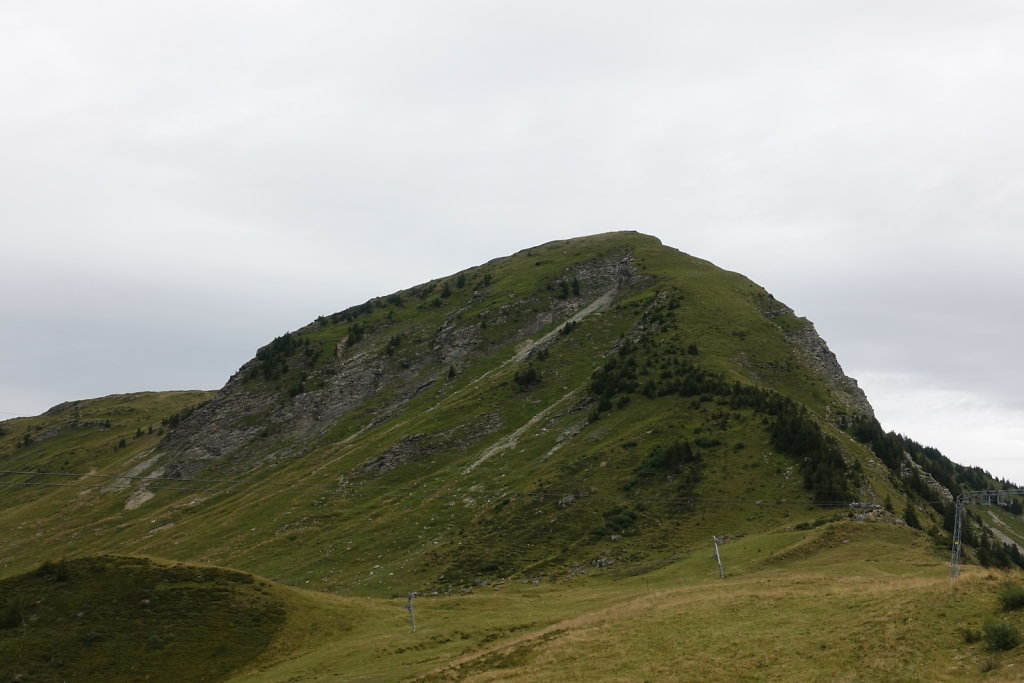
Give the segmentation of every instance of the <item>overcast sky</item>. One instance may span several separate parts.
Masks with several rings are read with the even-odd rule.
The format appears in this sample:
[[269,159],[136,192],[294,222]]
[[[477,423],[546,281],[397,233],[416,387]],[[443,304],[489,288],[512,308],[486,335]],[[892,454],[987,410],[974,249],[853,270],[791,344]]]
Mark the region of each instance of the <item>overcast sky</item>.
[[589,2],[453,0],[128,1],[2,0],[0,9],[0,418],[38,413],[61,401],[144,390],[216,388],[269,339],[324,314],[550,240],[630,228],[751,278],[815,323],[849,375],[860,380],[884,427],[1024,485],[1024,372],[1021,357],[1024,305],[1024,5],[1018,2],[755,0]]

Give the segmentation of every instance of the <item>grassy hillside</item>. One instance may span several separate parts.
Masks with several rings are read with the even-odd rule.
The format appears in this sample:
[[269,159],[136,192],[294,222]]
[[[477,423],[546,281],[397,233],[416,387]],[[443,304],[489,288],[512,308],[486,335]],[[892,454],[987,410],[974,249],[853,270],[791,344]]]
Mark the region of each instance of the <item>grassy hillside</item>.
[[[212,397],[215,392],[183,391],[128,394],[62,404],[37,417],[11,419],[0,423],[0,469],[5,471],[0,481],[32,485],[0,485],[3,502],[0,509],[0,578],[26,571],[49,559],[118,550],[119,544],[107,534],[119,529],[118,515],[126,506],[124,494],[130,482],[117,476],[153,471],[151,465],[156,447],[181,417]],[[39,476],[36,472],[100,475],[96,476]]]
[[288,588],[240,572],[132,557],[99,556],[49,564],[0,583],[0,672],[10,680],[215,680],[250,681],[416,680],[429,681],[655,680],[916,681],[1016,680],[1024,659],[1018,648],[994,648],[995,623],[1024,630],[1024,613],[1004,607],[1004,596],[1024,592],[1024,574],[971,569],[952,587],[944,564],[925,535],[900,525],[836,522],[805,530],[778,529],[722,543],[721,552],[727,576],[721,580],[708,547],[641,575],[582,576],[563,583],[501,582],[457,595],[418,596],[413,603],[418,627],[413,633],[405,599],[350,598]]
[[52,487],[8,488],[10,502],[0,513],[6,551],[0,573],[17,573],[52,557],[104,552],[146,554],[235,567],[294,585],[368,596],[404,595],[409,590],[455,592],[498,580],[560,581],[585,573],[647,570],[706,544],[711,535],[738,537],[833,516],[858,517],[850,501],[888,506],[897,518],[911,506],[938,546],[948,542],[950,508],[909,465],[955,484],[956,474],[938,470],[935,458],[881,433],[866,401],[807,322],[747,279],[632,232],[553,242],[323,317],[264,345],[214,397],[199,393],[135,395],[67,405],[38,418],[6,422],[0,457],[10,471],[151,477],[142,479],[16,474],[8,480]]
[[[45,415],[0,423],[0,578],[23,598],[14,607],[67,604],[60,612],[32,611],[1,637],[38,676],[111,667],[130,679],[119,653],[146,645],[128,628],[127,602],[112,611],[74,606],[95,600],[100,591],[86,588],[122,573],[126,587],[145,584],[145,591],[200,596],[208,587],[186,578],[193,565],[230,567],[265,578],[214,591],[258,631],[223,667],[195,675],[211,679],[227,675],[245,680],[426,679],[427,680],[659,679],[677,675],[721,680],[967,680],[989,668],[995,681],[1019,664],[1014,655],[985,650],[985,619],[1019,621],[1016,612],[1000,612],[1000,577],[970,567],[950,592],[948,562],[953,498],[963,488],[1002,488],[988,473],[953,465],[935,450],[882,430],[866,399],[807,321],[742,276],[662,245],[654,238],[625,232],[546,244],[313,320],[259,348],[219,392],[134,393],[57,406]],[[966,561],[1010,567],[1024,535],[1020,504],[968,512]],[[95,637],[70,627],[67,615],[101,612],[112,627]],[[163,639],[158,624],[179,619],[168,602],[152,623],[130,622]],[[709,545],[720,537],[728,579],[719,580]],[[223,626],[214,613],[199,617],[189,639]],[[421,628],[410,634],[404,598],[412,590]],[[50,644],[66,630],[69,654],[58,658]],[[79,567],[75,590],[53,568]],[[111,554],[168,558],[157,566]],[[235,652],[234,642],[209,638],[209,645]]]
[[49,681],[78,680],[146,680],[151,681],[222,680],[263,651],[285,619],[283,603],[264,582],[256,581],[251,575],[214,568],[159,563],[145,558],[100,556],[47,563],[30,573],[3,580],[0,585],[0,673],[4,680]]
[[[999,598],[1008,583],[1022,585],[1022,575],[971,569],[951,588],[946,566],[925,535],[902,526],[841,522],[801,531],[780,530],[725,542],[721,549],[728,577],[720,579],[708,546],[646,575],[582,577],[559,585],[512,582],[478,588],[467,595],[423,597],[416,600],[417,631],[381,632],[352,649],[346,639],[314,645],[304,655],[240,676],[245,681],[316,680],[365,677],[374,679],[440,681],[653,680],[918,681],[1015,680],[1024,660],[1018,650],[1002,651],[988,645],[986,625],[1003,622],[1024,629],[1024,614],[1004,609]],[[392,608],[399,610],[405,601],[392,600]]]

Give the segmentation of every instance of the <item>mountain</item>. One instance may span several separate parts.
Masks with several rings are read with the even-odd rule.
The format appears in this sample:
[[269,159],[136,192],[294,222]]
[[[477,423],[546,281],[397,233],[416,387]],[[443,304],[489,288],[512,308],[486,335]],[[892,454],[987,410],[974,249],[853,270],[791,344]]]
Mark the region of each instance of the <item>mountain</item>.
[[[362,675],[376,675],[400,660],[403,673],[459,679],[529,662],[568,632],[613,653],[615,646],[588,632],[590,621],[570,617],[582,604],[627,629],[647,619],[621,606],[648,601],[652,584],[675,610],[713,616],[702,597],[718,574],[711,547],[722,545],[732,586],[785,601],[837,574],[860,577],[857,591],[834,593],[848,612],[863,591],[882,591],[913,610],[956,614],[980,628],[981,613],[936,600],[929,591],[945,583],[957,493],[1011,487],[982,470],[955,465],[936,450],[882,429],[862,391],[809,323],[754,282],[634,232],[617,232],[545,244],[317,319],[268,342],[216,392],[140,393],[64,403],[39,416],[0,422],[0,579],[11,599],[0,605],[0,653],[31,652],[37,670],[64,675],[49,647],[65,635],[81,666],[107,666],[135,643],[131,609],[75,608],[103,615],[110,628],[79,631],[43,604],[92,605],[108,570],[143,592],[212,590],[257,625],[254,648],[223,641],[219,647],[249,653],[201,674],[210,681],[265,667],[269,681],[301,667],[322,672],[343,659]],[[1001,569],[1023,564],[1021,503],[1009,496],[1001,506],[966,511],[966,560]],[[432,641],[406,641],[352,626],[344,657],[333,642],[312,637],[311,615],[340,625],[351,614],[393,614],[410,592],[434,602]],[[184,575],[211,565],[231,567],[250,579],[210,572],[221,584],[197,587]],[[674,666],[656,659],[632,673],[658,679]],[[220,617],[203,615],[187,638],[202,640]],[[109,660],[80,649],[81,639],[108,642]],[[162,612],[153,617],[154,648],[166,641],[161,623],[178,617]],[[381,603],[331,603],[329,594],[374,598]],[[966,590],[991,597],[997,583],[987,579]],[[81,583],[70,589],[55,572],[66,565]],[[744,616],[770,631],[771,614]],[[319,591],[301,596],[271,582]],[[881,617],[865,607],[863,629]],[[912,642],[925,648],[928,633],[915,631]],[[724,620],[712,632],[729,633]]]
[[[757,284],[633,231],[551,242],[326,316],[271,340],[215,394],[189,393],[166,397],[162,425],[150,414],[123,420],[82,416],[83,402],[56,406],[20,436],[14,420],[6,438],[8,469],[131,476],[69,498],[66,489],[17,491],[8,517],[36,520],[7,542],[18,559],[35,529],[48,529],[53,552],[132,552],[232,566],[286,582],[364,595],[404,594],[411,590],[448,592],[503,579],[545,580],[596,571],[638,573],[704,547],[712,535],[736,537],[835,516],[902,517],[910,506],[915,522],[944,544],[952,520],[951,498],[961,488],[998,487],[988,474],[954,465],[937,452],[881,430],[864,395],[811,325]],[[113,445],[99,458],[67,439],[90,428]],[[136,397],[125,397],[103,414],[127,418]],[[996,563],[1008,563],[1002,544],[973,538],[967,540],[993,550]],[[26,571],[39,554],[28,553],[10,566]],[[65,477],[62,484],[96,485],[98,478]]]

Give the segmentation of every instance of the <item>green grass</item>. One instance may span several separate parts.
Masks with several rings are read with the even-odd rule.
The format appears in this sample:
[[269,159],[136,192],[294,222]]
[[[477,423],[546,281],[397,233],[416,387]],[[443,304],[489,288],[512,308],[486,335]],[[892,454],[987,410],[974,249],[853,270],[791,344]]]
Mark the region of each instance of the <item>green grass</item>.
[[0,581],[0,608],[9,614],[0,631],[0,675],[6,680],[58,681],[63,680],[221,680],[264,650],[284,621],[285,609],[266,584],[250,575],[216,568],[163,563],[143,558],[100,556],[47,563],[33,572]]
[[[727,540],[720,548],[728,577],[719,580],[708,542],[703,549],[637,575],[588,573],[557,582],[494,582],[457,595],[423,595],[414,600],[418,630],[412,634],[404,599],[349,598],[282,587],[240,575],[218,575],[218,570],[159,564],[144,565],[160,582],[116,582],[111,595],[125,595],[129,606],[140,596],[211,587],[215,596],[249,600],[242,614],[257,607],[274,616],[272,627],[227,678],[234,681],[424,680],[513,681],[575,680],[850,681],[935,681],[1010,680],[1024,663],[1019,647],[993,652],[982,636],[986,623],[998,618],[1020,629],[1024,615],[1002,613],[997,596],[1008,576],[967,566],[960,581],[950,587],[946,565],[934,555],[925,534],[886,524],[831,523],[806,531],[781,530]],[[50,649],[87,652],[96,644],[64,630],[45,630],[41,618],[28,627],[49,635]],[[32,576],[46,605],[66,586],[39,574]],[[137,560],[98,558],[89,562],[129,562],[128,567],[106,569],[113,577],[142,570]],[[231,649],[254,640],[233,629],[223,630]],[[108,618],[108,642],[128,637],[115,629],[123,609]],[[103,680],[131,680],[138,673],[112,668]],[[133,644],[149,657],[172,656],[172,648],[150,650],[142,642]],[[218,670],[186,669],[194,679],[215,680]],[[191,667],[211,666],[217,658],[194,657]],[[970,642],[963,636],[968,630],[980,634]],[[196,571],[208,579],[194,584]],[[204,623],[200,613],[190,623]]]
[[[614,604],[600,604],[601,582],[575,590],[591,596],[591,608],[482,652],[472,652],[422,680],[617,680],[826,681],[1011,680],[1024,661],[1017,650],[994,658],[983,643],[965,643],[960,631],[967,626],[978,630],[993,613],[1000,575],[972,571],[951,589],[943,564],[933,558],[923,536],[899,527],[846,524],[803,533],[811,548],[790,561],[764,562],[764,555],[781,551],[794,534],[758,536],[722,545],[728,578],[720,580],[708,553],[695,555],[641,578],[620,580],[604,585],[615,592]],[[553,607],[557,600],[549,596],[544,602]]]

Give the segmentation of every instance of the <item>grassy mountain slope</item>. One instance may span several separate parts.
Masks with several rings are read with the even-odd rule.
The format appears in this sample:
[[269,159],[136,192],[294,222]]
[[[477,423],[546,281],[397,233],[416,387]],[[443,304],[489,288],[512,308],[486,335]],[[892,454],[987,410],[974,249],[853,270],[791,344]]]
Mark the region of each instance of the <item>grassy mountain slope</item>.
[[[125,509],[130,482],[119,475],[146,473],[159,476],[159,469],[153,469],[156,448],[170,428],[201,403],[210,399],[215,392],[183,391],[119,395],[58,405],[40,416],[8,420],[0,424],[0,468],[9,474],[0,475],[2,481],[34,484],[3,486],[0,518],[0,577],[30,570],[45,561],[82,554],[125,550],[119,539],[126,527],[118,518]],[[65,473],[77,476],[39,476],[36,472]]]
[[[91,418],[95,448],[76,447],[77,431],[50,424],[91,422],[60,407],[34,423],[13,423],[3,443],[6,468],[169,477],[173,481],[123,480],[84,492],[66,488],[14,490],[2,518],[10,528],[4,572],[24,571],[53,556],[116,551],[233,566],[291,584],[363,595],[403,595],[410,590],[451,592],[502,579],[557,580],[586,573],[647,571],[706,544],[711,535],[739,537],[821,518],[821,504],[888,503],[897,516],[912,504],[937,543],[943,543],[943,505],[925,505],[928,489],[918,475],[918,490],[907,485],[902,453],[890,464],[875,454],[887,444],[865,398],[809,324],[751,281],[632,232],[553,242],[319,319],[261,348],[207,404],[199,393],[124,399],[155,404],[110,430]],[[97,479],[11,475],[20,482],[95,484]],[[161,410],[171,430],[161,442],[155,416]],[[54,432],[59,436],[23,441],[25,432]],[[126,409],[97,403],[96,410]],[[47,538],[46,555],[35,541]]]
[[[218,398],[197,413],[166,447],[173,467],[193,478],[202,472],[341,484],[342,497],[327,497],[295,534],[321,536],[318,526],[330,522],[335,540],[324,553],[341,553],[362,571],[325,573],[319,561],[304,568],[329,586],[378,586],[385,591],[424,586],[420,577],[432,572],[430,585],[447,588],[518,572],[579,571],[579,566],[631,558],[639,562],[662,550],[716,532],[700,526],[704,514],[722,518],[723,532],[774,524],[788,508],[749,509],[759,499],[809,500],[796,459],[772,448],[763,413],[751,407],[730,405],[732,383],[769,387],[815,409],[824,428],[863,407],[855,389],[822,369],[820,360],[792,340],[811,327],[750,282],[636,234],[614,234],[547,245],[325,318],[273,343],[236,375]],[[693,523],[684,523],[688,506],[677,501],[690,496],[744,501],[699,513]],[[280,572],[265,545],[254,571]],[[595,370],[608,377],[607,397],[595,396]],[[650,463],[678,443],[689,445],[689,452]],[[885,492],[888,483],[864,477],[867,487]],[[249,566],[243,556],[210,558]],[[622,373],[607,364],[619,360],[629,367]],[[295,562],[287,547],[280,561]],[[211,425],[219,439],[211,449]],[[860,447],[845,437],[850,453]]]
[[[263,681],[353,678],[451,680],[647,679],[708,677],[723,679],[833,680],[1010,680],[1020,657],[989,651],[977,637],[988,619],[1021,625],[1018,613],[999,610],[1001,576],[970,567],[953,591],[946,580],[953,497],[962,490],[1006,487],[983,471],[953,465],[938,452],[880,428],[866,399],[809,324],[751,281],[634,233],[612,233],[546,244],[324,317],[262,346],[218,392],[145,393],[61,404],[41,416],[0,422],[0,577],[8,626],[0,629],[0,663],[44,681],[83,671],[82,679],[126,680],[180,669],[195,678]],[[1009,567],[1024,536],[1020,502],[968,511],[968,560]],[[720,537],[728,579],[722,582],[710,554],[712,536]],[[404,596],[415,590],[419,631],[410,634]],[[193,641],[207,653],[185,664],[175,659]],[[152,661],[143,672],[126,653],[143,648]],[[211,568],[226,565],[267,579]]]
[[100,556],[46,564],[32,572],[0,581],[0,674],[7,680],[51,681],[72,680],[148,680],[152,681],[221,680],[264,650],[285,619],[283,604],[265,582],[257,582],[251,575],[209,567],[164,564],[143,558]]

